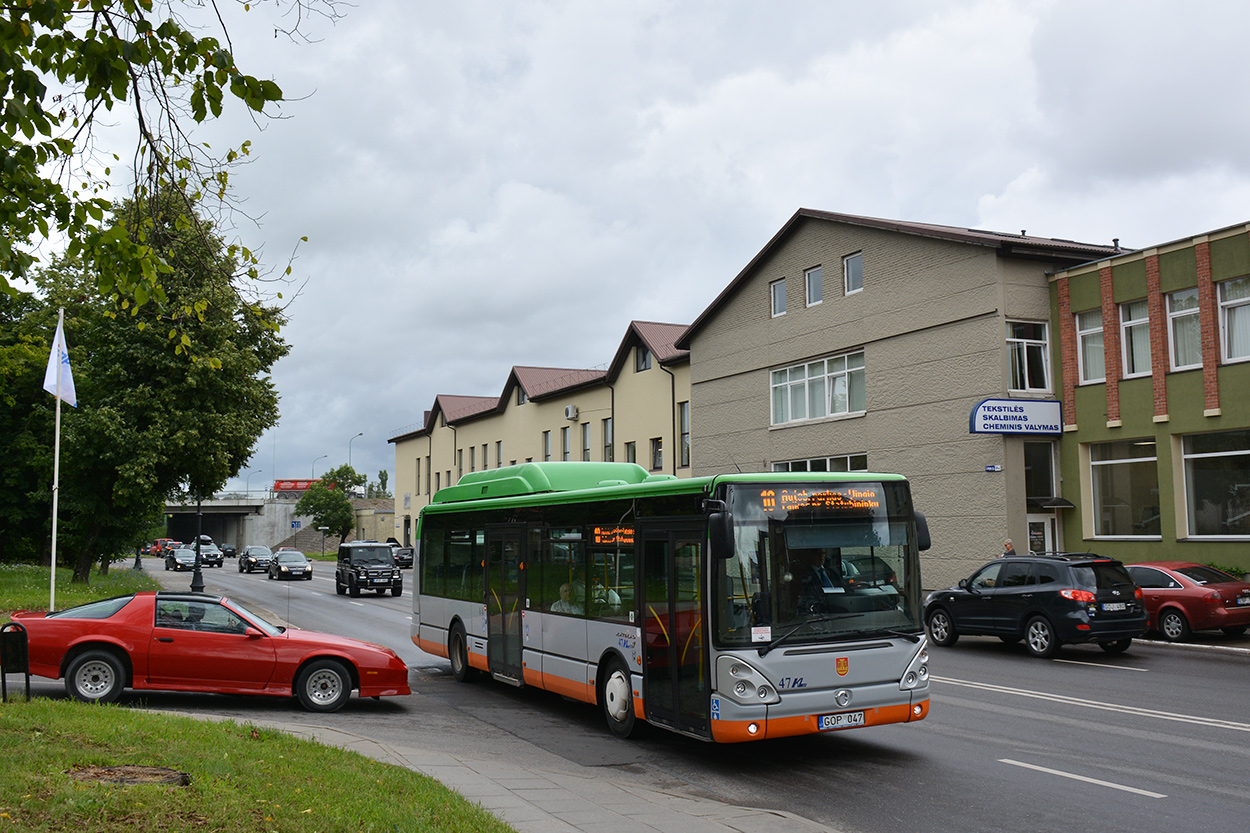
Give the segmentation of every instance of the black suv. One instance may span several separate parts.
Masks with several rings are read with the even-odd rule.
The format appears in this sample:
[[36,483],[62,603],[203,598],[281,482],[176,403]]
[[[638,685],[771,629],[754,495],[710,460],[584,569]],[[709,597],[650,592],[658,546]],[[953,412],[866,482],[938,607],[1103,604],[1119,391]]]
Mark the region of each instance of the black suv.
[[363,590],[375,590],[381,596],[389,590],[393,596],[400,596],[402,592],[402,575],[395,561],[391,546],[385,543],[354,541],[339,546],[335,577],[335,588],[338,595],[348,594],[357,598]]
[[1056,553],[1003,557],[989,563],[953,588],[932,592],[925,602],[924,617],[931,640],[939,646],[953,646],[961,635],[994,635],[1010,644],[1024,639],[1030,653],[1039,657],[1052,657],[1062,644],[1096,642],[1108,653],[1121,653],[1130,646],[1132,639],[1148,630],[1142,590],[1136,586],[1121,562],[1089,553]]

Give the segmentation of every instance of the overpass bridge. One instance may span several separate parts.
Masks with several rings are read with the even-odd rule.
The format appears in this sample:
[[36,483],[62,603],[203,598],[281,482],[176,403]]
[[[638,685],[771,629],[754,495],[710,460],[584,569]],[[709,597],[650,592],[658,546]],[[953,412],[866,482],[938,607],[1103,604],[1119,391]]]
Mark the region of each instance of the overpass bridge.
[[216,497],[199,502],[173,503],[165,505],[166,535],[180,541],[189,542],[194,540],[198,525],[202,533],[208,535],[217,543],[230,543],[239,548],[250,545],[274,546],[312,522],[308,517],[297,517],[294,512],[296,499],[272,498],[267,495],[259,497],[242,497],[235,495]]

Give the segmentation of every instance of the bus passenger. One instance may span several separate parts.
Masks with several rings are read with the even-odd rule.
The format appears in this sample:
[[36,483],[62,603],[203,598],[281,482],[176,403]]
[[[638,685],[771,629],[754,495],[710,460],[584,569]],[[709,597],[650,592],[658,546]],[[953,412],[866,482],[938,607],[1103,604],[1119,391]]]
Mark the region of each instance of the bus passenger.
[[551,612],[579,615],[583,614],[583,609],[576,599],[574,590],[571,584],[566,582],[560,588],[560,598],[549,607]]

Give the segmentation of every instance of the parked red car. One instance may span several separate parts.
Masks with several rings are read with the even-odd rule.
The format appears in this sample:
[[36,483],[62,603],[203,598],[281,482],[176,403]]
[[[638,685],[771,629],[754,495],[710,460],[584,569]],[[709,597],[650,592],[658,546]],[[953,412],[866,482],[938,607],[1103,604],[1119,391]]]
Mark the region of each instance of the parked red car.
[[1159,631],[1167,641],[1182,641],[1188,639],[1193,631],[1219,629],[1231,636],[1241,636],[1250,626],[1250,584],[1210,566],[1191,562],[1160,562],[1131,563],[1127,568],[1135,583],[1141,587],[1151,629]]
[[68,695],[83,701],[107,703],[118,699],[124,689],[294,696],[311,712],[333,712],[341,708],[356,688],[362,698],[410,694],[407,664],[391,649],[364,641],[274,625],[224,597],[202,594],[160,591],[119,596],[52,613],[21,611],[11,617],[27,629],[30,673],[53,679],[64,678]]

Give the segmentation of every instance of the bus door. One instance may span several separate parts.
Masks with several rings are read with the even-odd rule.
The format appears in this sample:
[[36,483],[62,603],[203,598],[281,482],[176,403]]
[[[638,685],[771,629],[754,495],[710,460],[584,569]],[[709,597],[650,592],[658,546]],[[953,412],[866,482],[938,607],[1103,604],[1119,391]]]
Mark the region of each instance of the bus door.
[[702,622],[706,614],[702,578],[702,566],[706,527],[698,525],[645,529],[640,523],[639,533],[642,548],[643,690],[647,720],[699,737],[710,737],[709,712],[709,670],[707,664],[707,631]]
[[518,685],[523,683],[521,614],[524,596],[524,565],[523,550],[525,530],[523,526],[488,527],[486,531],[486,595],[488,650],[489,669],[495,678]]

